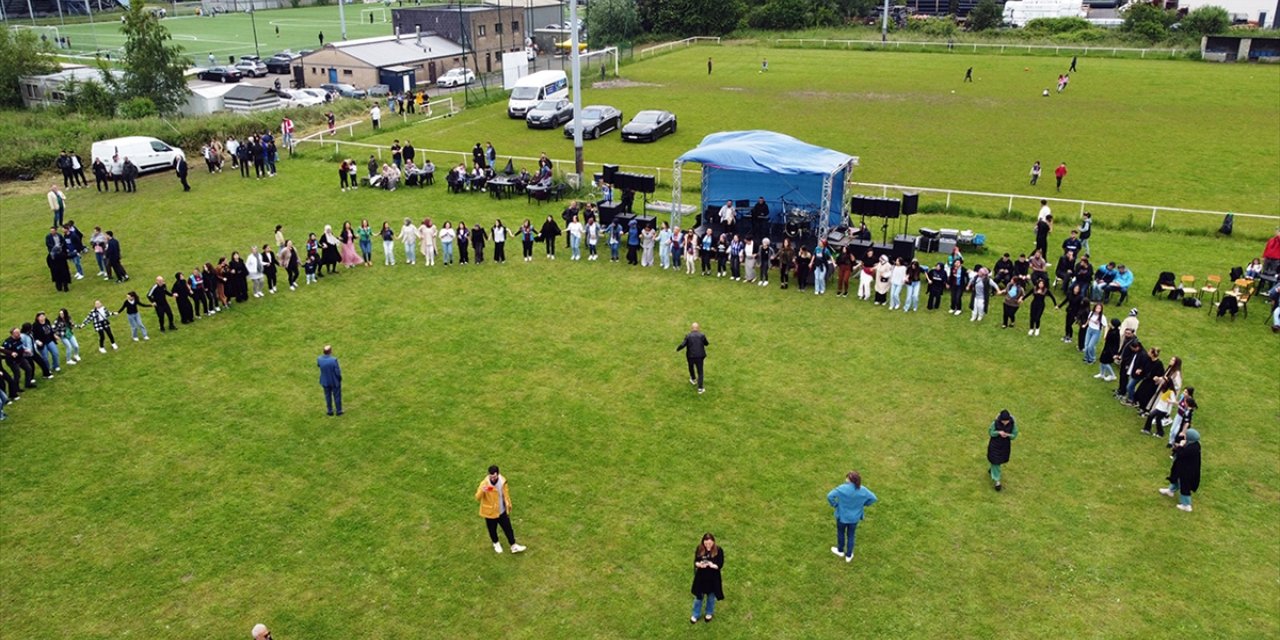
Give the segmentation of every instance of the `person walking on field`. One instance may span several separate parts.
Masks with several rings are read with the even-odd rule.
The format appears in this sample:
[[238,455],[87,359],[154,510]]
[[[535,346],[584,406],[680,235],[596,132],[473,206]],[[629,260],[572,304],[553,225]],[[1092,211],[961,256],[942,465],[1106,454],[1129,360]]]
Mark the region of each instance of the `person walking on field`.
[[1077,57],[1073,56],[1069,69],[1068,73],[1073,73],[1077,71]]
[[706,356],[706,347],[710,345],[705,335],[701,332],[699,323],[695,322],[691,326],[691,330],[677,347],[676,351],[685,350],[688,367],[690,384],[696,386],[699,394],[704,393],[704,363]]
[[317,365],[320,370],[320,377],[319,381],[324,390],[327,412],[329,416],[343,416],[342,401],[342,377],[338,360],[332,354],[332,345],[324,345],[322,354],[317,360]]
[[996,491],[1002,491],[1001,474],[1001,465],[1006,464],[1010,458],[1012,440],[1017,437],[1018,432],[1015,420],[1007,410],[1003,410],[989,428],[989,440],[987,454],[988,461],[990,465],[990,475]]
[[974,68],[970,67],[966,71],[963,82],[972,83],[973,81],[972,72]]
[[844,557],[846,562],[852,562],[854,556],[856,529],[858,525],[864,518],[864,508],[879,501],[874,493],[862,485],[862,479],[859,471],[851,471],[846,476],[846,482],[831,490],[827,496],[827,501],[834,509],[837,532],[837,545],[831,548],[833,554]]
[[1038,160],[1034,162],[1030,172],[1030,185],[1034,187],[1037,183],[1042,171],[1041,168],[1041,164]]
[[1065,162],[1062,162],[1055,170],[1056,190],[1060,192],[1063,180],[1067,174],[1067,167]]
[[497,554],[503,552],[497,533],[498,527],[501,527],[507,539],[512,553],[519,553],[525,550],[525,546],[517,544],[510,520],[510,512],[512,505],[506,478],[500,474],[498,465],[491,465],[488,469],[488,475],[481,482],[476,491],[475,498],[480,503],[479,514],[485,520],[490,539]]
[[702,538],[695,551],[695,573],[691,589],[694,600],[690,624],[697,624],[699,615],[703,613],[703,604],[705,599],[705,622],[712,622],[716,601],[724,599],[721,572],[724,565],[724,551],[718,545],[714,535],[708,532]]
[[1178,496],[1177,509],[1188,512],[1192,512],[1191,495],[1198,490],[1201,473],[1201,454],[1200,435],[1196,429],[1188,428],[1183,433],[1183,440],[1173,445],[1173,461],[1168,479],[1170,483],[1170,487],[1158,489],[1161,494],[1171,497]]

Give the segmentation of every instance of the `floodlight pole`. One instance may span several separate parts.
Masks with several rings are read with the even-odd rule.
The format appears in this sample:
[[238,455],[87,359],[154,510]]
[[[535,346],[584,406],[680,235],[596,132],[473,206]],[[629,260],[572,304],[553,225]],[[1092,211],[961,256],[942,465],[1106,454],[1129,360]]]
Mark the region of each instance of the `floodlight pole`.
[[571,36],[570,42],[571,48],[573,121],[574,131],[575,171],[578,177],[578,186],[582,187],[582,179],[584,171],[583,134],[581,118],[581,83],[579,41],[579,31],[577,27],[577,0],[569,0]]
[[885,0],[884,2],[882,14],[882,43],[887,42],[887,33],[889,9],[889,0]]
[[259,44],[256,29],[256,18],[254,9],[252,3],[247,11],[250,15],[255,46],[255,54],[260,58]]
[[345,18],[344,6],[347,0],[338,0],[339,14],[340,24],[341,40],[344,41],[347,39],[347,32]]

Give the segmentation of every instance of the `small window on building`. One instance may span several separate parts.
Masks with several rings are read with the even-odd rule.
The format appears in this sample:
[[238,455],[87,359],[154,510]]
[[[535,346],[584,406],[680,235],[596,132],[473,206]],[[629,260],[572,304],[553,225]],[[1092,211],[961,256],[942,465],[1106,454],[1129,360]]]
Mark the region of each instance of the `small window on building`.
[[483,25],[478,25],[478,37],[485,37],[486,35],[486,27]]
[[348,69],[344,69],[343,71],[343,75],[346,76],[352,76],[353,74],[353,70]]
[[494,28],[495,35],[496,34],[502,34],[503,32],[503,24],[501,23],[495,23]]
[[518,21],[512,21],[511,26],[511,32],[514,34],[518,34],[520,30],[519,23]]

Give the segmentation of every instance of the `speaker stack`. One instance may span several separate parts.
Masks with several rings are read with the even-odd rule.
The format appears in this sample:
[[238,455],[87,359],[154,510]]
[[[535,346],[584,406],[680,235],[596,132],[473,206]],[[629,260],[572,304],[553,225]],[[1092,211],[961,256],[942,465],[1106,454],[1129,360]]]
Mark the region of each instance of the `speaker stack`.
[[603,167],[603,171],[602,178],[605,183],[611,184],[615,184],[615,177],[618,172],[618,165],[605,164]]
[[851,200],[850,207],[853,215],[884,218],[888,219],[899,217],[901,204],[898,200],[887,198],[854,195]]

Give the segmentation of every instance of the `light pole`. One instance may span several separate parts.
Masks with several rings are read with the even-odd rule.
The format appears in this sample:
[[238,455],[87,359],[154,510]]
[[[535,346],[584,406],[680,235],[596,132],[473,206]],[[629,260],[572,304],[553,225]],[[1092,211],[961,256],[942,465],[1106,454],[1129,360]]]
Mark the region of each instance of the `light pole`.
[[256,31],[256,19],[252,4],[247,11],[251,17],[251,21],[255,46],[255,53],[260,59],[260,55],[258,39]]
[[885,0],[882,15],[882,43],[887,42],[887,31],[889,15],[889,0]]
[[571,33],[570,43],[571,51],[573,122],[574,127],[573,136],[575,155],[575,172],[578,178],[578,187],[582,187],[582,179],[584,171],[584,159],[581,96],[581,79],[580,66],[579,35],[577,26],[577,0],[569,0],[569,10]]

